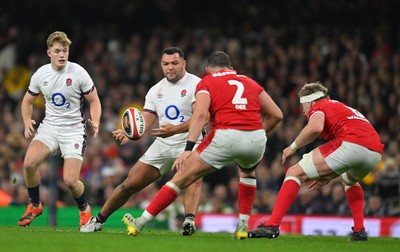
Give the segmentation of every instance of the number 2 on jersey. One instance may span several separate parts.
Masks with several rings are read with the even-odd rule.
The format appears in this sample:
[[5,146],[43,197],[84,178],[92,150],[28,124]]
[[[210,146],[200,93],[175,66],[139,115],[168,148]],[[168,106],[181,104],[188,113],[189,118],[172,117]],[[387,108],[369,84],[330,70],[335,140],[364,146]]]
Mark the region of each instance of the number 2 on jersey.
[[236,109],[244,110],[246,109],[247,99],[248,98],[243,98],[242,96],[244,92],[244,86],[242,82],[235,80],[228,80],[229,85],[234,85],[238,88],[237,89],[234,96],[232,100],[232,104],[234,104]]

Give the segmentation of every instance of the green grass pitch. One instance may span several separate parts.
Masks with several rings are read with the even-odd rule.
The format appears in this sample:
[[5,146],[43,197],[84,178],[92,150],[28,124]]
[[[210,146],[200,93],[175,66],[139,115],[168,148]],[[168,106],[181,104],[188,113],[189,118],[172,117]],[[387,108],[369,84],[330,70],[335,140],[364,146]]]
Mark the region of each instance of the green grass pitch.
[[282,235],[276,239],[256,239],[236,240],[232,239],[232,233],[212,233],[198,232],[190,237],[181,237],[177,231],[155,230],[144,230],[138,237],[128,236],[124,229],[112,229],[106,228],[101,232],[85,234],[79,232],[78,228],[34,227],[22,227],[9,226],[0,226],[0,251],[5,252],[49,252],[95,252],[99,251],[126,252],[156,251],[163,252],[194,252],[198,251],[207,252],[249,252],[268,251],[272,252],[287,251],[321,251],[326,252],[330,251],[351,252],[360,251],[364,252],[393,251],[400,251],[400,238],[372,237],[366,242],[349,242],[345,236],[314,236],[292,235]]

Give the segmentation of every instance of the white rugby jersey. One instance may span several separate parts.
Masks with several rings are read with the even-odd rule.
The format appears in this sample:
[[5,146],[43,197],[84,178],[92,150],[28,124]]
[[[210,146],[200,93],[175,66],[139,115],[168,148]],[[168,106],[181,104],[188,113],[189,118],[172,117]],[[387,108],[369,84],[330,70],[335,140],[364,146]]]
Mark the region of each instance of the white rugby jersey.
[[[195,101],[195,91],[197,85],[201,79],[193,74],[186,72],[183,78],[176,83],[171,83],[165,78],[164,78],[151,88],[148,92],[145,99],[144,110],[156,113],[159,120],[159,125],[168,124],[178,125],[188,120],[193,115],[192,106]],[[184,133],[176,134],[167,138],[158,138],[162,141],[168,144],[173,144],[181,142],[186,142],[188,133]],[[199,140],[203,137],[200,135]]]
[[94,89],[94,84],[91,78],[85,69],[78,64],[68,61],[64,69],[59,71],[54,70],[51,66],[51,64],[47,64],[39,68],[33,75],[28,88],[28,92],[33,95],[38,95],[42,93],[45,99],[45,117],[42,122],[55,126],[70,126],[83,124],[85,120],[83,105],[84,94],[92,92]]

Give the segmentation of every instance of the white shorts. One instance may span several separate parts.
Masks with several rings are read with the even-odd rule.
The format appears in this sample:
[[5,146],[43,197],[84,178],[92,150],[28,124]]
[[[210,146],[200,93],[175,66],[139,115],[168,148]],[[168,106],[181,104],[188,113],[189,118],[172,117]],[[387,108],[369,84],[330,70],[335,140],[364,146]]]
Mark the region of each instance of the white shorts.
[[241,168],[248,169],[252,168],[260,162],[264,155],[267,139],[266,134],[264,130],[258,130],[250,131],[227,129],[212,130],[197,148],[201,159],[216,169],[220,169],[229,164],[230,162],[235,161]]
[[184,151],[186,144],[186,142],[179,143],[171,145],[172,144],[167,144],[160,140],[161,139],[156,138],[156,139],[139,160],[144,163],[150,165],[159,169],[162,176],[170,171],[174,162]]
[[84,125],[80,125],[76,127],[72,127],[64,128],[56,127],[43,123],[41,123],[38,128],[35,136],[32,140],[37,140],[45,144],[49,148],[52,153],[54,153],[60,148],[62,158],[76,158],[82,160],[86,149],[86,141],[87,137]]
[[[336,174],[340,175],[346,172],[356,179],[359,180],[363,179],[365,176],[375,168],[381,159],[381,154],[377,152],[371,150],[363,146],[356,144],[348,142],[343,141],[339,146],[336,141],[325,143],[324,148],[331,148],[331,151],[323,158],[327,164]],[[307,165],[307,158],[304,157],[308,154],[304,155],[302,160],[300,160],[299,164],[307,174],[314,174],[309,172],[307,173],[306,169],[311,169],[309,165]],[[316,176],[309,176],[312,180]]]

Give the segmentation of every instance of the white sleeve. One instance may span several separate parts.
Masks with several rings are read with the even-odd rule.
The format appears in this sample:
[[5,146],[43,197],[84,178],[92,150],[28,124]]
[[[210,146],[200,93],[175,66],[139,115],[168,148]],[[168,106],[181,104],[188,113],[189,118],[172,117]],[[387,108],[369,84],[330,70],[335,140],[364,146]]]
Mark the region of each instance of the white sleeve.
[[81,68],[79,72],[79,78],[80,88],[83,93],[85,93],[89,91],[93,88],[94,83],[87,71],[82,67]]
[[146,95],[145,100],[145,102],[143,108],[144,110],[148,110],[151,111],[156,112],[156,107],[155,100],[156,92],[157,94],[156,86],[153,86],[148,92]]
[[36,94],[39,94],[40,93],[39,76],[38,72],[35,72],[32,76],[30,82],[29,87],[28,85],[28,90]]

